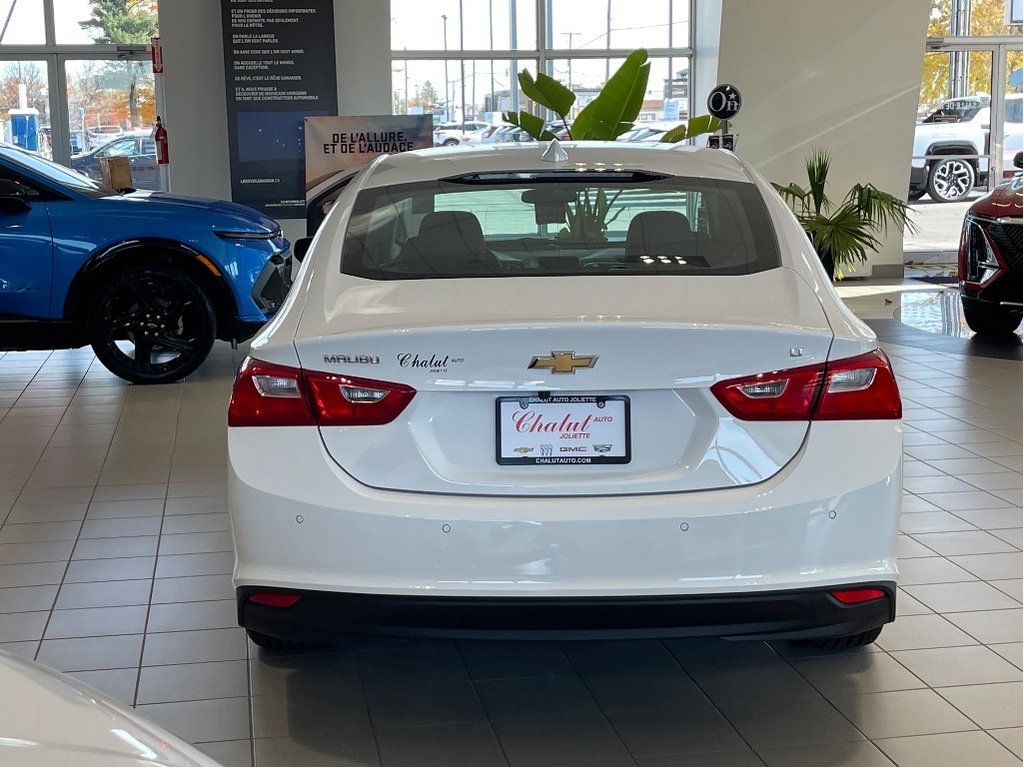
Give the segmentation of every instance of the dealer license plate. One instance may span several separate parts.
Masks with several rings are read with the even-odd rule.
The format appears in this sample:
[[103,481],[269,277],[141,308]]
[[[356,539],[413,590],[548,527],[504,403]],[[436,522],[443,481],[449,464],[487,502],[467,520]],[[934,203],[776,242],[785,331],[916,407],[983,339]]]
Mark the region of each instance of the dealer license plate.
[[513,465],[583,465],[628,463],[630,459],[629,399],[625,396],[607,396],[554,395],[546,397],[499,397],[496,404],[497,442],[497,463]]

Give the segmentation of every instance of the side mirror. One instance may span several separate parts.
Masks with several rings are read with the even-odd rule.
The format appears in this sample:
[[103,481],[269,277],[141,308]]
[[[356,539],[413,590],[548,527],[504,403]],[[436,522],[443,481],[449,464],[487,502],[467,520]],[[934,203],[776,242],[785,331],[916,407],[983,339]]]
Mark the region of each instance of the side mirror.
[[1021,169],[1024,165],[1024,152],[1018,151],[1014,156],[1013,160],[1013,164],[1015,168]]
[[14,180],[0,178],[0,211],[11,214],[23,213],[28,211],[32,208],[25,196],[25,190],[23,186]]
[[296,261],[301,262],[303,261],[307,253],[312,240],[312,237],[304,237],[299,239],[293,244],[292,253]]

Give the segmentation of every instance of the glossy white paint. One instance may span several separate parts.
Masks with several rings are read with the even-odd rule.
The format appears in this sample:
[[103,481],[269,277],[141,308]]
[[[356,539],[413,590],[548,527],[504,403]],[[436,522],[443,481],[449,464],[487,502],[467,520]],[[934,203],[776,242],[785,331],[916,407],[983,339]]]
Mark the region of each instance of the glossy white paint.
[[[897,578],[894,550],[901,486],[901,429],[895,421],[815,422],[799,455],[774,477],[758,485],[702,492],[551,498],[462,496],[377,490],[359,483],[333,462],[311,428],[233,428],[229,434],[229,491],[236,552],[235,584],[390,594],[580,596],[588,595],[692,594],[813,587]],[[274,455],[274,471],[267,471],[267,455]]]
[[218,764],[187,743],[77,680],[44,666],[0,651],[0,765],[23,766],[65,765],[144,766],[213,766]]
[[[708,390],[719,379],[850,357],[878,348],[873,333],[840,302],[801,228],[767,183],[731,154],[698,148],[567,144],[572,163],[621,162],[625,167],[750,182],[761,190],[776,229],[782,267],[741,277],[624,276],[372,281],[342,275],[339,262],[349,207],[361,188],[490,169],[519,170],[537,165],[537,147],[496,146],[405,154],[377,160],[352,182],[328,216],[300,270],[288,304],[252,344],[252,356],[270,362],[407,384],[418,392],[396,422],[377,427],[246,427],[229,429],[229,494],[236,550],[235,584],[388,594],[557,595],[703,594],[893,581],[903,453],[900,421],[744,422],[731,417]],[[632,463],[626,465],[571,467],[499,466],[495,460],[494,409],[497,396],[536,391],[629,394],[635,426]],[[530,358],[559,349],[601,356],[598,365],[569,376],[527,369]],[[406,353],[448,360],[425,370],[400,364]],[[378,363],[334,362],[342,356],[376,358]]]

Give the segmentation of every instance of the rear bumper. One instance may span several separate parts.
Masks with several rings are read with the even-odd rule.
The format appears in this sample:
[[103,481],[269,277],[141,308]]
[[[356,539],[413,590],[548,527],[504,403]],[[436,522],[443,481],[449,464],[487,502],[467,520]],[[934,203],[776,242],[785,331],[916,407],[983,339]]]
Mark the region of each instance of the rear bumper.
[[884,597],[853,605],[844,605],[823,589],[707,595],[675,595],[640,597],[481,598],[362,594],[287,590],[301,597],[288,609],[249,602],[249,595],[271,591],[256,587],[237,588],[239,625],[272,637],[311,642],[326,641],[343,634],[477,638],[623,637],[716,636],[736,639],[809,638],[852,635],[879,627],[895,618],[895,586],[893,582],[852,585],[882,589]]

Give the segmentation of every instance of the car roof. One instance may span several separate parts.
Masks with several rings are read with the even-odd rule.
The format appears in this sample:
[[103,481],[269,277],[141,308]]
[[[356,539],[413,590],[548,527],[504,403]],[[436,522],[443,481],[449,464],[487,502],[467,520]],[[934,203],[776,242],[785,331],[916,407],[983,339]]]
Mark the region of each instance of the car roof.
[[567,141],[559,143],[568,155],[568,161],[557,163],[543,161],[540,157],[548,146],[545,141],[539,144],[487,144],[470,147],[457,147],[417,150],[384,156],[375,164],[365,184],[370,187],[425,181],[482,172],[512,172],[570,170],[577,168],[603,166],[609,170],[619,167],[623,169],[747,182],[752,180],[741,160],[732,153],[677,144],[638,145],[627,142],[578,142]]

